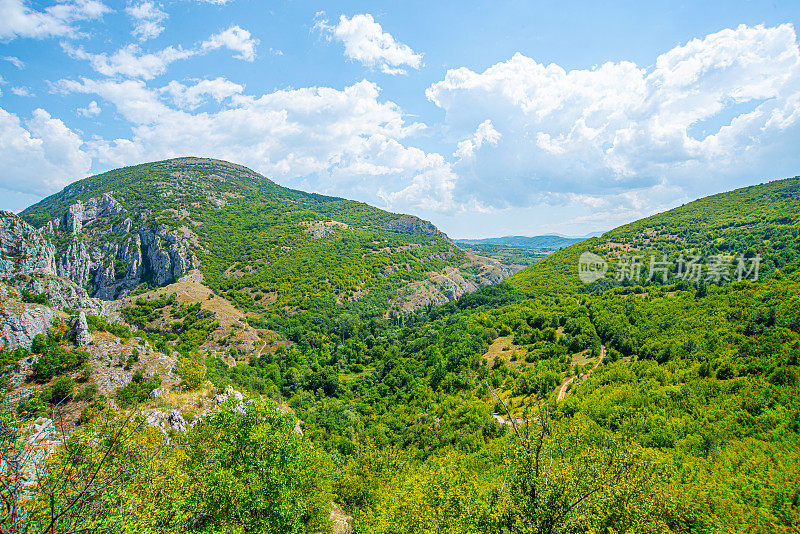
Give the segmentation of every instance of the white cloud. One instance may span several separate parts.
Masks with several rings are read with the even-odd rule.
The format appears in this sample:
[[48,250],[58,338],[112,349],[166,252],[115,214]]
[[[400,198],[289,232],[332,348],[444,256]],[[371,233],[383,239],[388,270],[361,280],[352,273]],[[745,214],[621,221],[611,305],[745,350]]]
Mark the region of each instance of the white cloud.
[[110,11],[102,2],[95,0],[76,0],[57,3],[40,11],[34,9],[28,6],[24,0],[1,0],[0,5],[0,40],[9,41],[19,37],[24,38],[71,37],[79,33],[75,23],[79,21],[97,19]]
[[[660,186],[690,197],[751,182],[755,179],[797,174],[800,157],[795,147],[800,139],[800,52],[793,26],[787,24],[772,28],[739,26],[697,39],[660,55],[650,69],[629,62],[607,63],[591,69],[567,71],[555,64],[544,65],[519,53],[479,73],[463,68],[448,70],[444,79],[430,86],[426,92],[430,101],[446,111],[446,131],[462,140],[457,146],[455,169],[460,177],[455,194],[458,199],[475,197],[494,207],[532,205],[549,193],[581,192],[592,195],[615,195],[628,190],[651,191]],[[503,136],[493,138],[496,145],[478,144],[472,129],[486,120]]]
[[161,90],[170,95],[174,104],[180,108],[193,109],[204,103],[207,96],[213,98],[216,102],[220,102],[234,95],[242,93],[244,87],[219,76],[218,78],[211,80],[201,80],[192,85],[188,86],[176,81],[172,81]]
[[371,68],[376,68],[387,74],[405,74],[408,68],[419,69],[422,65],[422,54],[415,53],[410,47],[402,43],[397,42],[391,34],[384,32],[380,24],[376,22],[370,14],[356,14],[351,19],[342,14],[337,25],[330,25],[326,19],[322,18],[324,13],[319,12],[314,27],[330,39],[335,39],[344,45],[346,56]]
[[136,4],[132,4],[127,7],[126,11],[133,20],[133,26],[132,35],[143,41],[156,37],[162,33],[165,29],[162,23],[169,17],[158,5],[151,1],[142,1]]
[[23,61],[18,58],[14,56],[6,56],[1,58],[2,60],[7,61],[11,63],[18,69],[24,69],[25,65]]
[[108,77],[121,76],[148,80],[164,74],[171,63],[222,48],[227,48],[238,53],[235,58],[252,62],[255,57],[255,50],[258,40],[251,38],[249,32],[237,26],[232,27],[212,36],[195,48],[185,49],[179,46],[169,46],[156,52],[145,53],[138,44],[129,44],[110,55],[106,53],[91,53],[80,47],[76,47],[66,42],[61,43],[63,49],[73,58],[88,61],[95,71]]
[[467,159],[473,157],[476,150],[485,144],[496,146],[502,136],[494,127],[491,120],[487,119],[480,124],[471,138],[460,141],[457,146],[454,156],[461,160]]
[[[203,155],[238,162],[293,186],[398,207],[424,206],[441,210],[454,209],[451,192],[456,178],[445,158],[407,145],[407,140],[425,130],[424,124],[408,122],[397,104],[380,100],[380,88],[365,80],[340,90],[324,87],[281,90],[259,96],[241,94],[241,87],[224,79],[204,80],[191,85],[173,83],[159,89],[150,89],[141,81],[97,80],[83,79],[58,81],[56,88],[65,92],[95,94],[114,105],[119,114],[133,124],[131,135],[120,139],[87,141],[87,149],[103,166],[118,166],[183,155]],[[228,107],[214,112],[193,113],[189,110],[205,95],[228,102]],[[175,99],[184,109],[171,106],[167,100]]]
[[11,191],[32,194],[50,194],[75,179],[85,176],[90,169],[91,159],[83,150],[81,139],[58,119],[53,119],[45,110],[35,109],[31,118],[23,123],[18,116],[0,108],[0,151],[5,155],[0,160],[0,188]]
[[10,91],[15,95],[21,97],[34,97],[35,95],[31,92],[29,88],[24,86],[13,86]]
[[92,54],[86,51],[81,47],[74,47],[66,43],[61,43],[64,50],[73,58],[88,61],[94,70],[106,76],[115,76],[120,75],[137,78],[150,79],[165,73],[169,65],[173,62],[193,56],[197,53],[192,50],[185,50],[179,47],[169,46],[155,53],[143,53],[140,47],[135,44],[130,44],[109,55],[105,53]]
[[204,51],[226,48],[238,53],[235,58],[250,62],[254,61],[255,57],[255,48],[259,41],[251,37],[251,33],[238,26],[232,26],[226,30],[217,34],[212,35],[209,39],[202,43],[200,49]]
[[101,109],[99,105],[98,105],[96,101],[91,101],[86,108],[78,108],[76,111],[78,115],[89,118],[90,117],[96,116],[101,113]]

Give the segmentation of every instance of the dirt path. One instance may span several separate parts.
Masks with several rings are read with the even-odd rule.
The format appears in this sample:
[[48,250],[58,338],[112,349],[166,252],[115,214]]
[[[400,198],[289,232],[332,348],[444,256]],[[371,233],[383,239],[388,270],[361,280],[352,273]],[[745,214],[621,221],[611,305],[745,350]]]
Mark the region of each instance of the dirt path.
[[[557,399],[557,403],[558,402],[562,401],[565,397],[568,391],[568,387],[572,384],[575,379],[574,376],[564,381],[560,387]],[[594,366],[590,371],[588,371],[586,376],[595,370],[602,362],[606,354],[606,350],[605,346],[601,344],[601,352],[600,359]]]
[[567,390],[570,384],[574,381],[575,377],[572,377],[562,383],[559,392],[557,399],[557,402],[560,402],[566,396]]

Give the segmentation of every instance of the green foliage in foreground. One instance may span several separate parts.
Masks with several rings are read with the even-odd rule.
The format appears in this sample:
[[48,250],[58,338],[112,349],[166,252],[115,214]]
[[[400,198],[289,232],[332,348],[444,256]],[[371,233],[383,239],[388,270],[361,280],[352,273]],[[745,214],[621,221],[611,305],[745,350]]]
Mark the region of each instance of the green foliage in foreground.
[[[254,213],[245,200],[205,217],[208,243],[216,239],[227,256],[217,264],[207,261],[207,281],[249,314],[252,326],[277,330],[292,344],[231,368],[219,359],[206,359],[207,376],[219,388],[230,384],[254,394],[286,402],[303,422],[304,438],[293,433],[294,418],[271,411],[222,412],[197,423],[185,438],[171,435],[168,447],[159,431],[142,431],[149,439],[114,456],[115,465],[141,465],[143,476],[92,501],[111,521],[125,521],[133,532],[315,532],[322,528],[330,498],[354,518],[356,532],[754,532],[800,531],[800,276],[798,272],[797,178],[699,201],[553,254],[510,280],[447,304],[387,318],[367,300],[336,305],[333,295],[350,289],[343,269],[325,264],[328,239],[339,261],[354,260],[365,241],[347,242],[346,232],[325,236],[317,243],[290,224],[293,211]],[[583,287],[574,273],[581,250],[607,251],[614,243],[656,251],[739,252],[760,251],[766,260],[761,281],[714,284],[628,284],[606,281]],[[221,244],[228,223],[257,245],[252,252],[237,237]],[[75,437],[90,447],[109,441],[88,439],[109,432],[97,426]],[[511,349],[489,361],[488,350],[501,336]],[[354,270],[353,279],[380,284],[387,278]],[[567,398],[555,403],[559,384],[574,376]],[[144,303],[130,317],[150,317],[157,308]],[[296,246],[301,262],[283,258],[283,248]],[[92,463],[70,466],[78,478],[88,473]],[[42,498],[33,512],[44,521],[47,500]],[[283,244],[272,225],[298,241]],[[378,243],[385,231],[367,228]],[[320,278],[328,267],[334,275],[323,285]],[[246,269],[264,258],[264,268]],[[517,425],[516,432],[494,414]],[[290,304],[297,313],[281,313]]]
[[[295,432],[293,418],[280,414],[275,405],[255,402],[237,408],[231,405],[201,420],[185,436],[174,436],[168,443],[160,431],[132,418],[105,412],[85,428],[75,433],[50,460],[26,499],[28,532],[72,532],[88,530],[106,532],[139,532],[236,533],[257,532],[308,533],[326,530],[331,481],[330,461]],[[13,477],[12,473],[2,472],[4,482]]]

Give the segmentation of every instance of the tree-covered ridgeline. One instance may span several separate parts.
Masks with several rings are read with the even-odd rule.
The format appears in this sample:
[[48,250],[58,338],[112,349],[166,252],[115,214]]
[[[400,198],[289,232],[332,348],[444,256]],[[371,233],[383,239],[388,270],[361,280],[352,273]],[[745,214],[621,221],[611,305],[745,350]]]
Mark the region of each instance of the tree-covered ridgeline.
[[[207,358],[185,339],[185,356],[203,362],[207,379],[220,389],[230,385],[247,393],[254,402],[197,423],[186,435],[164,436],[145,428],[131,432],[131,440],[147,439],[164,458],[157,475],[140,477],[141,485],[121,486],[90,501],[125,511],[147,502],[147,514],[125,516],[131,532],[314,532],[323,527],[329,498],[351,516],[355,532],[792,532],[800,528],[800,286],[796,178],[709,197],[552,254],[509,280],[449,302],[404,314],[382,314],[368,307],[314,296],[313,289],[280,288],[296,272],[314,273],[315,262],[282,270],[281,255],[268,256],[282,275],[272,279],[263,271],[224,276],[232,262],[208,263],[208,283],[222,270],[218,290],[248,314],[251,325],[277,330],[289,343],[231,367],[221,359]],[[621,254],[760,254],[764,264],[759,281],[606,280],[584,285],[577,277],[578,257],[586,250],[615,259]],[[247,266],[282,242],[258,242],[267,252],[249,251],[246,245],[284,219],[231,203],[228,211],[215,212],[199,227],[249,229],[248,239],[228,238],[231,257]],[[293,297],[291,315],[235,296],[276,291]],[[89,443],[109,443],[92,437],[109,436],[100,413],[79,435]],[[126,313],[131,321],[148,316],[160,303],[142,302]],[[78,473],[92,465],[61,456],[54,466]],[[280,415],[268,399],[286,403],[296,415]],[[288,470],[274,469],[273,454],[286,455]],[[341,242],[337,258],[355,257],[347,242]],[[289,431],[301,419],[303,437]],[[181,340],[194,323],[176,329]],[[320,239],[345,240],[346,231]],[[305,231],[288,223],[279,232]],[[129,448],[114,458],[133,458]],[[44,521],[46,508],[31,511]],[[292,245],[303,251],[303,234]],[[300,276],[290,285],[304,287]]]

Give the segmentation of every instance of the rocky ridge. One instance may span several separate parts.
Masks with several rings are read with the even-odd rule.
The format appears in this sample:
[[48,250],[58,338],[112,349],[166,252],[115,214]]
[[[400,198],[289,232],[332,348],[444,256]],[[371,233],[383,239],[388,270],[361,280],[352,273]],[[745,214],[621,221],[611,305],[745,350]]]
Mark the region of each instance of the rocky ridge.
[[125,214],[125,208],[108,192],[84,202],[79,200],[68,207],[63,217],[50,221],[39,229],[34,228],[13,213],[0,211],[0,279],[24,276],[56,276],[74,283],[75,288],[63,283],[49,283],[45,289],[56,307],[66,306],[96,310],[103,307],[88,299],[90,291],[99,300],[116,300],[145,281],[160,286],[178,279],[198,263],[187,240],[166,226],[156,222],[133,232],[131,218],[118,219]]
[[442,271],[437,273],[431,273],[428,279],[410,284],[398,297],[395,302],[401,311],[407,312],[431,304],[443,304],[457,299],[467,293],[473,292],[485,286],[498,283],[507,278],[517,270],[496,260],[468,253],[467,257],[469,261],[459,268],[447,267]]
[[20,300],[18,295],[11,289],[0,283],[0,350],[13,350],[19,347],[29,347],[36,335],[45,334],[59,314],[49,307],[41,304],[25,303]]

